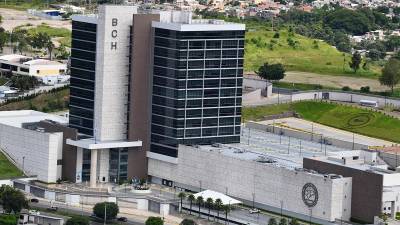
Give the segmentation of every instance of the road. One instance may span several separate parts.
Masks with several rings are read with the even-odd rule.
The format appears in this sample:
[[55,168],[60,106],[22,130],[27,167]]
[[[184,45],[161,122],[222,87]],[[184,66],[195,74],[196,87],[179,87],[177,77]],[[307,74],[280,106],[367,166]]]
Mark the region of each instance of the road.
[[[88,209],[83,207],[83,208],[76,207],[60,203],[54,202],[52,205],[58,207],[59,211],[61,209],[66,212],[78,215],[88,216],[92,215],[92,211]],[[131,216],[124,214],[121,213],[117,216],[122,217],[120,216],[126,217],[128,218],[128,222],[121,222],[121,224],[132,225],[141,225],[145,224],[141,221],[134,219]],[[34,207],[42,209],[46,209],[52,206],[51,205],[51,203],[45,200],[40,199],[38,203],[30,203],[31,206]]]
[[[32,95],[41,92],[51,91],[50,90],[62,87],[67,85],[70,83],[58,83],[60,84],[50,85],[46,85],[40,86],[36,88],[23,93],[18,97],[22,97]],[[0,103],[2,103],[6,101],[6,99],[0,99]]]
[[[362,86],[369,86],[372,91],[385,91],[390,89],[386,86],[382,86],[377,79],[373,79],[354,76],[345,76],[320,74],[307,72],[287,71],[284,79],[282,80],[283,82],[296,83],[317,84],[329,87],[340,88],[347,86],[355,90],[359,90]],[[254,75],[252,72],[245,75]]]

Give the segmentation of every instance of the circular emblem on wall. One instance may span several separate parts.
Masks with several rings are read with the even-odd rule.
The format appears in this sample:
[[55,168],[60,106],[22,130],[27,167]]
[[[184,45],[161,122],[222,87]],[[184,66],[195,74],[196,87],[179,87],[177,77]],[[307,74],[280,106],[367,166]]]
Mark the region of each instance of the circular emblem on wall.
[[302,198],[305,205],[309,207],[313,207],[317,204],[318,200],[318,191],[315,185],[311,183],[307,183],[303,186],[302,191]]

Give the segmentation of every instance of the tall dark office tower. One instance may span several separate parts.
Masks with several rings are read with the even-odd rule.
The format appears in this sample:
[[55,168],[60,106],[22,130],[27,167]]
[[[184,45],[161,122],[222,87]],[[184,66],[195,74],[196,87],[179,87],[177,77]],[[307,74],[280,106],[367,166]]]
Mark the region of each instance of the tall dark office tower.
[[77,21],[72,21],[72,36],[71,61],[70,98],[70,102],[69,106],[70,112],[69,121],[70,127],[76,128],[80,133],[93,136],[94,106],[95,78],[96,56],[96,35],[97,27],[96,23]]
[[98,10],[98,15],[74,15],[73,20],[71,65],[70,126],[77,129],[81,135],[78,139],[68,139],[67,144],[76,147],[76,159],[68,165],[76,171],[76,182],[84,182],[90,179],[90,185],[95,187],[98,182],[112,182],[135,178],[147,178],[149,159],[172,161],[177,160],[179,144],[238,143],[240,138],[243,66],[243,51],[245,26],[241,24],[227,23],[220,20],[192,20],[192,12],[180,11],[142,11],[135,6],[101,5]]
[[188,21],[184,23],[172,23],[153,22],[154,32],[154,53],[151,136],[151,152],[173,157],[177,157],[178,144],[196,144],[233,143],[240,142],[243,65],[244,41],[244,25],[226,23],[222,21],[208,20]]

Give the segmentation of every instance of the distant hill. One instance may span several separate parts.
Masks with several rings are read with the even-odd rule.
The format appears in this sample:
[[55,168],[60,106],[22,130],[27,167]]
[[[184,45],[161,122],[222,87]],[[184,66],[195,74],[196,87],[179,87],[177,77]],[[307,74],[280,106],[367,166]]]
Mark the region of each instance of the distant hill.
[[[286,70],[291,71],[312,72],[312,73],[336,75],[351,76],[356,76],[376,79],[380,74],[381,67],[369,62],[367,64],[366,69],[360,69],[355,75],[349,67],[348,63],[351,59],[351,55],[339,51],[334,47],[321,40],[312,39],[297,34],[289,35],[288,30],[281,30],[278,32],[270,31],[263,27],[258,27],[255,29],[250,27],[246,34],[245,53],[245,59],[244,63],[245,71],[250,73],[255,71],[261,65],[265,62],[276,63],[281,63],[285,65]],[[276,33],[279,33],[279,39],[276,34]]]

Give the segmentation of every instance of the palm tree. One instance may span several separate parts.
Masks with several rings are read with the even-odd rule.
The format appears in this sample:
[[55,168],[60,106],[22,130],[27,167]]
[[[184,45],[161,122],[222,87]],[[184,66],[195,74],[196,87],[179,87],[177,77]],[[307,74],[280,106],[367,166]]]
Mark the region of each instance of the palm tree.
[[184,192],[180,192],[178,195],[178,196],[180,199],[180,212],[182,212],[183,203],[183,199],[187,196],[186,195]]
[[191,194],[187,197],[188,199],[188,200],[190,203],[190,214],[191,216],[192,208],[192,204],[194,200],[195,202],[195,198],[193,194]]
[[219,198],[215,200],[215,207],[217,211],[217,222],[219,218],[219,212],[222,206],[222,200]]
[[201,209],[201,206],[204,202],[204,198],[202,196],[198,196],[196,200],[199,207],[199,212],[198,217],[200,217],[201,210],[200,212]]
[[208,208],[208,219],[209,221],[211,207],[213,206],[213,199],[209,197],[209,198],[206,199],[206,205]]
[[228,220],[228,214],[230,210],[230,205],[224,205],[223,208],[225,212],[225,222],[229,221]]

